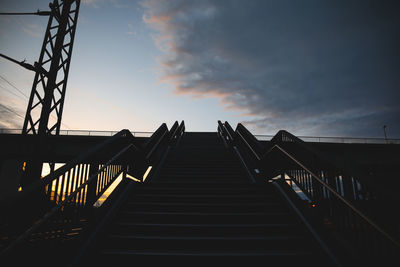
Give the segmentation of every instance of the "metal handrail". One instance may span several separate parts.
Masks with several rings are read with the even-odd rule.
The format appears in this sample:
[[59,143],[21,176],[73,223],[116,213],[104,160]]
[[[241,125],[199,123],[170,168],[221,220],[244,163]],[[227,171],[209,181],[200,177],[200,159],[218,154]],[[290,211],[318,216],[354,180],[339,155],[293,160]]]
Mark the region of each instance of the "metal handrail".
[[267,156],[267,154],[271,153],[276,148],[278,149],[285,155],[300,167],[308,173],[321,184],[333,194],[340,200],[349,208],[352,210],[359,216],[372,226],[379,232],[394,243],[394,244],[400,248],[400,244],[374,222],[360,211],[351,203],[334,190],[330,185],[326,183],[319,177],[305,166],[299,161],[278,145],[274,145],[269,151],[268,153],[264,154],[263,158]]
[[173,142],[178,140],[182,135],[185,129],[185,125],[183,119],[180,124],[176,121],[171,128],[169,138],[169,142]]
[[227,121],[224,123],[224,127],[225,129],[227,134],[231,140],[234,140],[234,133],[233,129]]
[[185,128],[184,121],[182,120],[180,125],[178,127],[178,123],[177,120],[171,128],[170,133],[168,139],[169,143],[163,153],[160,157],[160,159],[157,165],[153,170],[149,177],[146,178],[146,181],[150,181],[153,177],[157,177],[157,176],[165,161],[172,147],[177,145],[184,132]]
[[182,137],[182,136],[185,131],[185,124],[183,120],[182,120],[178,128],[177,134],[178,138]]
[[[271,141],[272,143],[277,144],[288,142],[292,142],[308,153],[314,157],[317,157],[319,161],[324,163],[340,171],[342,175],[346,175],[352,177],[365,188],[371,193],[375,194],[382,195],[382,192],[377,191],[376,188],[375,183],[370,174],[369,174],[364,171],[359,169],[355,166],[346,166],[339,162],[335,159],[325,153],[322,153],[309,145],[298,137],[284,130],[280,130]],[[358,177],[357,179],[354,177]]]
[[[355,166],[347,166],[326,154],[316,150],[298,137],[284,130],[280,130],[271,140],[271,144],[294,143],[304,151],[305,151],[320,161],[334,169],[341,172],[342,175],[351,177],[365,189],[371,194],[376,195],[382,196],[382,192],[376,190],[375,182],[370,175],[364,171],[359,169]],[[251,145],[246,142],[246,143],[250,150],[252,150],[257,159],[261,158],[263,156],[257,154],[253,149]],[[237,133],[239,134],[246,140],[239,130],[237,128]]]
[[179,144],[180,141],[185,131],[185,124],[183,120],[182,120],[178,128],[177,127],[177,131],[175,139],[176,139],[175,141],[176,143],[174,144]]
[[[119,132],[115,135],[98,145],[79,156],[53,172],[46,176],[40,181],[42,181],[44,185],[46,185],[53,181],[54,179],[58,177],[67,170],[68,170],[73,166],[78,164],[88,158],[97,153],[117,140],[123,137],[128,137],[130,142],[135,142],[134,141],[134,137],[129,130],[124,129]],[[132,143],[131,143],[132,147],[135,151],[140,151],[140,149]]]
[[[336,143],[349,144],[353,143],[366,144],[400,144],[400,138],[391,138],[367,137],[352,137],[330,136],[310,136],[298,135],[297,137],[306,142],[329,143]],[[254,134],[258,141],[269,141],[276,135],[259,134]]]
[[251,145],[250,147],[250,145],[241,133],[240,131],[235,132],[241,137],[242,141],[244,141],[244,142],[250,150],[254,156],[255,156],[257,160],[261,160],[262,156],[261,158],[252,147]]
[[177,131],[179,127],[178,121],[174,121],[176,122],[174,123],[170,130],[169,141],[172,141],[176,136]]
[[[58,203],[38,220],[31,227],[21,234],[14,240],[3,250],[2,250],[0,255],[7,255],[20,243],[37,230],[63,207],[70,203],[79,208],[79,205],[77,205],[75,197],[82,194],[87,188],[101,176],[100,174],[109,168],[113,168],[112,164],[129,150],[139,153],[141,157],[145,158],[144,162],[149,159],[165,138],[169,132],[164,123],[159,128],[153,135],[147,145],[149,146],[148,153],[144,155],[143,151],[133,144],[134,138],[128,130],[122,130],[112,137],[79,156],[45,177],[20,193],[27,194],[34,192],[38,189],[49,187],[50,192],[53,181],[71,170],[100,151],[121,138],[126,137],[131,137],[127,142],[131,142],[111,157],[100,169],[94,171],[94,173],[89,172],[89,177],[79,185],[78,184],[72,192],[68,190],[65,191],[66,195],[65,198],[61,198]],[[121,168],[114,168],[113,178],[108,180],[108,184],[104,184],[107,188],[116,178],[127,169]],[[96,198],[101,195],[106,188],[101,191],[99,187],[99,193],[96,193]],[[92,201],[86,200],[85,205],[93,205]],[[87,194],[86,196],[87,200],[89,197]]]
[[[169,132],[167,127],[165,123],[163,123],[154,133],[150,139],[148,143],[148,145],[156,138],[155,144],[151,147],[145,156],[145,159],[148,160],[150,159],[154,152],[160,144],[164,139]],[[161,137],[157,138],[157,135],[159,135],[161,132]]]
[[[55,179],[56,179],[69,170],[74,166],[80,163],[94,155],[106,147],[110,145],[121,138],[128,137],[132,143],[134,137],[129,130],[124,129],[120,131],[116,134],[110,138],[99,144],[77,157],[73,159],[61,167],[41,179],[34,182],[27,188],[22,191],[18,192],[14,192],[10,194],[3,197],[3,199],[22,198],[29,195],[33,192],[35,192],[48,185]],[[139,152],[139,148],[134,145],[133,144],[133,148]]]
[[[66,136],[112,136],[118,133],[120,131],[108,130],[91,130],[84,129],[80,130],[60,130],[60,131],[59,135]],[[22,130],[23,129],[5,128],[0,128],[0,135],[3,134],[21,134]],[[145,136],[150,136],[155,132],[151,131],[130,131],[133,136],[138,137],[138,135]]]
[[[312,177],[312,178],[339,200],[343,204],[345,209],[351,210],[350,214],[354,214],[360,218],[367,225],[368,225],[378,233],[386,240],[390,242],[396,249],[400,248],[400,243],[396,240],[376,223],[367,216],[357,208],[349,201],[341,195],[333,188],[298,160],[292,155],[277,144],[276,144],[267,151],[260,156],[250,144],[245,136],[240,131],[236,130],[236,134],[235,138],[230,141],[236,143],[237,145],[239,140],[244,143],[251,153],[251,154],[256,160],[256,165],[261,167],[263,161],[265,161],[270,153],[273,153],[276,149],[280,153],[284,155]],[[222,123],[218,128],[223,128]],[[222,130],[220,134],[223,134]]]
[[58,211],[65,205],[69,203],[83,188],[89,184],[95,179],[97,179],[98,175],[101,173],[116,160],[127,151],[132,148],[136,149],[133,144],[131,144],[124,148],[120,151],[114,156],[101,168],[97,172],[92,175],[82,184],[74,191],[68,195],[65,199],[60,202],[49,211],[31,227],[28,229],[18,237],[9,245],[3,250],[0,253],[1,256],[7,255],[9,253],[20,243],[27,238],[35,231],[47,221]]
[[[382,234],[392,241],[395,244],[400,247],[400,244],[388,234],[383,230],[374,222],[365,215],[360,211],[351,203],[343,197],[334,189],[330,185],[325,182],[314,173],[305,166],[299,161],[278,145],[275,145],[267,151],[260,157],[254,150],[240,132],[241,131],[237,131],[238,136],[240,136],[244,142],[252,152],[255,157],[260,161],[264,159],[277,148],[285,155],[298,165],[300,167],[307,172],[321,184],[345,204],[358,215],[366,221]],[[290,133],[286,132],[287,133],[291,135]],[[292,136],[296,138],[298,137]]]
[[[376,144],[400,144],[400,138],[392,138],[366,137],[351,137],[329,136],[308,136],[298,135],[297,137],[304,141],[311,142],[344,143],[353,143]],[[85,129],[81,130],[74,130],[60,130],[60,135],[74,135],[74,133],[85,133],[83,134],[77,134],[80,136],[111,136],[117,133],[119,131],[107,130],[89,130]],[[22,131],[22,129],[12,128],[0,128],[0,134],[20,134]],[[253,134],[259,141],[266,141],[271,139],[276,135],[260,134]],[[142,135],[150,136],[154,132],[148,131],[131,131],[133,136]]]
[[[101,179],[99,174],[104,172],[110,179],[112,174],[112,179],[107,182],[102,183],[103,190],[99,187],[99,192],[94,194],[96,198],[102,194],[104,190],[108,187],[123,170],[123,168],[110,166],[112,163],[129,150],[139,151],[139,148],[134,145],[134,138],[128,130],[121,130],[121,131],[77,157],[67,163],[63,166],[41,179],[34,182],[27,188],[20,192],[16,192],[10,195],[5,197],[6,201],[13,203],[24,201],[35,194],[41,194],[47,191],[49,200],[51,200],[52,187],[53,181],[56,181],[55,195],[53,201],[57,205],[49,211],[24,232],[17,237],[6,249],[5,252],[1,251],[2,255],[7,253],[20,242],[46,222],[51,216],[79,193],[79,199],[76,199],[74,203],[79,210],[80,205],[86,206],[94,203],[88,191],[91,186],[89,185],[95,179]],[[90,158],[122,138],[128,137],[128,145],[117,153],[105,164],[100,169],[94,170],[94,173],[89,172],[89,176],[86,180],[84,172],[74,174],[76,169],[78,168],[86,161],[90,161]],[[65,183],[67,188],[63,188],[64,181],[64,177],[68,172],[68,181],[72,171],[72,180]],[[61,179],[61,186],[59,186],[59,180],[56,179]],[[57,197],[59,189],[61,196]],[[75,184],[75,190],[71,185]],[[68,183],[70,187],[71,191],[68,188]],[[113,171],[109,171],[111,168]]]

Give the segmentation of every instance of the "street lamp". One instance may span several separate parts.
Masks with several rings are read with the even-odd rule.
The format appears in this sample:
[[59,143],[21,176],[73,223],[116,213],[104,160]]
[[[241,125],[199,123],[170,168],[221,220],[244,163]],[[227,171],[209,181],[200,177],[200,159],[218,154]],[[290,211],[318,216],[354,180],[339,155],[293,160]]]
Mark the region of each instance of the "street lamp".
[[383,127],[384,135],[386,142],[387,144],[387,137],[386,130],[387,126],[385,124]]

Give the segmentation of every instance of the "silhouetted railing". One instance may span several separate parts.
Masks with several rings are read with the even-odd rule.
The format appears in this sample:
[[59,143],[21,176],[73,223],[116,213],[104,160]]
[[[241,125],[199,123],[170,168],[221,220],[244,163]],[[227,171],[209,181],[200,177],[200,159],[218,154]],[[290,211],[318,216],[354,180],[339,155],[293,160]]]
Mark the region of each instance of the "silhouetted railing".
[[[119,176],[123,176],[134,168],[140,182],[148,165],[155,164],[160,150],[165,149],[163,144],[168,141],[169,131],[164,123],[154,133],[143,148],[137,147],[135,143],[135,139],[128,130],[122,130],[115,135],[51,173],[22,192],[18,192],[18,196],[12,199],[20,202],[27,201],[33,196],[44,194],[43,206],[50,205],[50,209],[28,229],[13,240],[12,236],[6,237],[11,241],[7,247],[0,252],[2,256],[8,255],[24,242],[26,246],[25,240],[29,240],[29,244],[37,240],[49,240],[56,239],[67,240],[79,234],[90,219],[93,211],[93,205]],[[99,153],[103,156],[109,155],[108,159],[99,159]],[[171,138],[175,139],[179,132],[175,132]]]
[[[344,197],[343,180],[333,182],[328,179],[323,179],[318,175],[309,169],[283,149],[279,145],[275,145],[269,153],[273,153],[276,150],[283,154],[300,168],[300,170],[284,170],[282,175],[288,175],[301,189],[311,201],[310,205],[323,220],[321,223],[329,229],[329,231],[334,231],[340,233],[339,237],[347,242],[355,251],[352,253],[356,253],[367,262],[371,260],[376,263],[383,262],[382,257],[390,257],[392,260],[400,250],[400,244],[390,235],[376,223],[355,206],[356,205]],[[365,199],[365,204],[368,205],[368,199]]]
[[[356,144],[400,144],[400,139],[392,138],[384,138],[362,137],[344,137],[336,136],[338,137],[332,136],[299,136],[297,137],[306,142],[325,143],[333,143]],[[269,141],[276,135],[271,135],[255,134],[254,136],[260,141]]]
[[[272,144],[277,144],[288,152],[297,159],[301,159],[304,164],[343,197],[347,199],[369,216],[373,216],[372,203],[377,202],[382,193],[377,190],[372,178],[364,171],[350,165],[345,166],[334,159],[314,149],[299,138],[286,131],[280,130],[271,141]],[[294,168],[286,173],[291,177],[298,187],[302,189],[311,200],[317,192],[313,190],[312,182],[309,177],[303,173],[303,170]],[[367,200],[370,205],[364,205]],[[375,218],[379,220],[381,218]]]
[[[106,153],[112,158],[117,154],[120,158],[129,150],[137,152],[141,150],[134,145],[134,138],[128,130],[122,130],[114,136],[78,157],[45,177],[41,180],[45,187],[46,194],[50,200],[58,203],[63,201],[74,192],[76,196],[72,201],[82,206],[93,204],[124,170],[126,172],[126,162],[122,164],[116,164],[115,159],[111,162],[103,163],[97,161],[95,157],[98,153],[106,151],[116,143],[123,138],[127,139],[121,150],[116,152],[113,149]],[[91,180],[89,184],[88,180],[94,175],[96,179]]]
[[[218,133],[233,147],[239,150],[249,171],[253,173],[257,181],[265,182],[268,177],[278,176],[283,178],[277,180],[283,185],[294,183],[310,201],[308,207],[323,230],[339,241],[343,250],[353,256],[355,261],[364,264],[370,264],[387,263],[394,259],[400,251],[400,246],[397,240],[362,211],[360,209],[357,200],[362,200],[364,207],[374,203],[369,191],[365,191],[358,180],[353,177],[345,177],[343,172],[338,175],[325,159],[319,160],[317,154],[313,154],[298,138],[284,131],[280,131],[271,141],[272,145],[263,151],[249,131],[240,123],[233,134],[230,124],[218,122]],[[281,146],[285,146],[295,152],[296,157]],[[293,147],[294,142],[297,146]],[[310,164],[311,168],[306,165]]]
[[[344,143],[373,144],[400,144],[400,139],[392,138],[386,138],[360,137],[320,136],[299,136],[297,137],[306,142],[340,143]],[[60,130],[60,135],[81,136],[111,136],[115,135],[119,131],[105,130]],[[21,134],[22,130],[23,129],[0,128],[0,134]],[[149,137],[154,133],[149,131],[131,131],[131,134],[136,137]],[[257,140],[262,141],[269,141],[276,135],[258,134],[253,135]]]
[[239,138],[238,135],[238,131],[235,132],[228,122],[223,123],[220,121],[218,121],[218,132],[223,139],[226,143],[228,145],[232,146],[234,150],[237,150],[240,154],[244,163],[247,167],[248,172],[257,180],[261,175],[265,175],[265,173],[261,174],[261,171],[259,162],[261,159],[259,155],[262,155],[263,150],[262,146],[255,138],[250,136],[251,135],[248,131],[241,134],[247,134],[251,137],[251,142],[253,146],[245,142],[246,138],[243,137]]
[[[120,131],[106,130],[60,130],[60,131],[59,135],[76,136],[112,136],[118,133]],[[150,137],[153,133],[154,132],[146,131],[131,131],[131,134],[136,137]],[[0,134],[21,134],[22,130],[23,129],[15,129],[1,128],[0,130]]]
[[176,133],[173,135],[171,135],[170,143],[171,142],[179,142],[180,139],[183,135],[185,131],[185,125],[184,121],[180,121],[182,122],[180,123],[178,128],[177,129]]

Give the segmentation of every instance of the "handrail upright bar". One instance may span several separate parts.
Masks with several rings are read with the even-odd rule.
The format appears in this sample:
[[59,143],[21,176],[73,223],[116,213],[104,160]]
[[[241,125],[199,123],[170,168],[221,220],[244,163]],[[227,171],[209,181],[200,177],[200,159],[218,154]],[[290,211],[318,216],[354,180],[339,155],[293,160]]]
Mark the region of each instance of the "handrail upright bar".
[[229,148],[230,146],[226,141],[224,136],[222,132],[219,127],[217,129],[218,137],[220,137],[225,147],[225,148]]
[[183,120],[182,120],[180,124],[179,125],[178,129],[177,130],[177,138],[180,138],[183,134],[185,131],[185,124]]
[[183,135],[185,131],[185,125],[184,120],[182,120],[177,130],[177,131],[176,137],[178,142]]
[[231,140],[233,143],[235,140],[235,133],[233,129],[227,121],[225,121],[224,125],[223,123],[225,130],[226,128],[226,132],[228,136]]
[[165,123],[163,123],[153,134],[147,144],[147,146],[150,146],[149,150],[145,153],[145,156],[146,160],[149,160],[154,152],[161,142],[162,141],[163,141],[165,136],[169,133],[168,129]]
[[225,146],[226,147],[228,148],[231,144],[228,144],[226,138],[226,130],[223,124],[220,120],[218,120],[218,124],[217,131]]
[[250,131],[244,126],[240,123],[239,122],[236,128],[236,132],[240,133],[242,137],[246,140],[247,143],[251,143],[252,150],[255,151],[255,155],[256,154],[258,158],[260,154],[261,155],[263,150],[264,150],[261,144],[260,143]]
[[170,142],[175,138],[176,138],[177,131],[179,130],[179,126],[178,121],[175,121],[175,122],[171,128],[169,132],[169,136],[168,138]]
[[157,177],[158,173],[159,173],[160,169],[164,163],[167,156],[173,145],[177,145],[177,144],[180,140],[184,131],[184,121],[182,121],[180,125],[177,127],[173,127],[179,123],[176,121],[171,129],[169,133],[168,139],[169,143],[163,154],[160,157],[160,159],[156,167],[152,172],[149,177],[145,178],[147,182],[151,181],[153,177]]
[[222,132],[223,125],[221,121],[219,120],[217,121],[218,125],[217,130],[219,133],[221,131]]
[[227,121],[224,123],[218,120],[218,125],[217,129],[219,134],[220,134],[225,146],[227,148],[231,147],[234,152],[237,156],[247,174],[250,181],[250,182],[255,183],[256,181],[252,172],[249,168],[244,159],[240,153],[238,147],[236,147],[240,144],[237,142],[237,132],[235,132]]
[[180,124],[178,129],[178,133],[176,145],[178,145],[183,136],[185,132],[185,124],[183,119]]
[[253,148],[247,141],[243,135],[242,135],[241,131],[237,129],[236,132],[237,134],[250,150],[254,156],[255,156],[258,161],[262,160],[261,159],[261,156],[259,155],[258,154]]

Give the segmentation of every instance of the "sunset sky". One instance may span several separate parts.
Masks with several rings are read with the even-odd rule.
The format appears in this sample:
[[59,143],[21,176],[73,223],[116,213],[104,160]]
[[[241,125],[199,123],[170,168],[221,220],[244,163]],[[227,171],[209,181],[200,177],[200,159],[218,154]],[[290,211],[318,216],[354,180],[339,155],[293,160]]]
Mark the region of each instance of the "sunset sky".
[[[70,70],[63,116],[63,129],[119,130],[126,128],[132,131],[153,131],[164,121],[170,126],[176,120],[185,120],[187,131],[216,131],[217,120],[229,121],[233,125],[242,122],[257,134],[274,134],[283,128],[297,135],[369,137],[383,137],[383,125],[387,125],[387,133],[389,138],[400,138],[400,1],[334,1],[310,0],[306,1],[230,0],[169,0],[165,1],[147,0],[136,1],[124,0],[85,0],[81,5]],[[31,64],[38,59],[48,18],[36,16],[0,16],[0,52],[18,60],[25,60]],[[0,128],[21,128],[33,80],[33,73],[0,57]],[[49,0],[0,0],[0,12],[31,12],[48,9]]]

